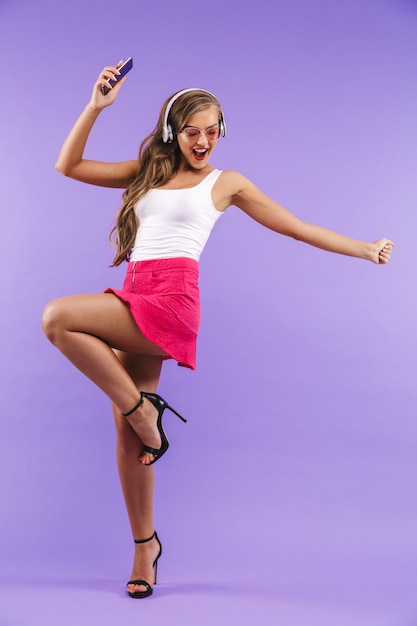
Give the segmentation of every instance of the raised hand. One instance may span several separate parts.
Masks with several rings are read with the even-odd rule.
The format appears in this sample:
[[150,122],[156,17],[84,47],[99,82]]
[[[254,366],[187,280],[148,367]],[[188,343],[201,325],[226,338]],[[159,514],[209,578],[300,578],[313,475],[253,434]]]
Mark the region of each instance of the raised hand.
[[[108,66],[104,67],[94,85],[90,103],[95,109],[102,109],[112,104],[117,96],[121,86],[125,80],[125,77],[121,78],[112,88],[108,83],[108,79],[114,80],[118,76],[120,75],[118,69],[123,63],[123,59],[115,66]],[[104,86],[110,89],[106,95],[103,95],[102,88]]]

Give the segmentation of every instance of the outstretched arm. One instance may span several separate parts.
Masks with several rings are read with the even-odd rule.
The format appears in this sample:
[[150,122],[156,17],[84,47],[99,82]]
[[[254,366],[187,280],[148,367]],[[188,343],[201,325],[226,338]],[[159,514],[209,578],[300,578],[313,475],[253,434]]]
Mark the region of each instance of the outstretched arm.
[[318,226],[304,222],[296,217],[264,194],[246,178],[235,172],[226,172],[226,187],[232,191],[230,204],[234,204],[262,225],[274,231],[327,251],[365,259],[378,264],[388,263],[394,243],[388,239],[382,238],[372,243],[355,240]]
[[108,187],[127,187],[136,175],[138,164],[137,160],[133,160],[116,163],[109,163],[84,159],[83,155],[89,135],[98,116],[103,109],[113,103],[125,79],[124,77],[111,89],[107,95],[103,95],[101,89],[102,85],[108,86],[107,79],[114,77],[123,62],[119,62],[116,66],[108,66],[104,68],[94,85],[90,100],[71,130],[63,144],[55,166],[60,173],[80,181],[96,185]]

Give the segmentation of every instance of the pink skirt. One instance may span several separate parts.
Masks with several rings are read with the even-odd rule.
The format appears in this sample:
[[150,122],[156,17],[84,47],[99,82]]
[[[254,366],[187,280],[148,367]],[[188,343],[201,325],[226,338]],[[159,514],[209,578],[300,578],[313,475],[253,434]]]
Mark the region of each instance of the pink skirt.
[[129,305],[131,314],[141,332],[151,342],[157,345],[171,358],[177,361],[179,365],[196,369],[196,343],[200,320],[200,309],[198,279],[199,275],[199,265],[197,261],[187,258],[172,258],[130,262],[128,266],[122,290],[109,288],[105,291],[113,293]]

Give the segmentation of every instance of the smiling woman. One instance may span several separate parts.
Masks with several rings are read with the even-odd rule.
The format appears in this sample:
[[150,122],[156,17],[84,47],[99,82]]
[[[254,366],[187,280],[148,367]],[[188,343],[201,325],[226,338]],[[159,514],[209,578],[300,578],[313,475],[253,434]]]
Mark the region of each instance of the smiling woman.
[[199,296],[198,277],[200,257],[214,224],[229,206],[235,205],[265,227],[322,249],[383,264],[389,261],[393,243],[384,238],[372,243],[355,240],[314,225],[304,223],[264,194],[238,172],[216,170],[209,160],[226,130],[222,107],[214,95],[204,90],[192,88],[177,93],[164,103],[155,130],[142,142],[138,159],[109,163],[84,159],[83,155],[89,135],[100,112],[114,102],[126,78],[117,81],[107,94],[103,94],[102,86],[111,84],[119,74],[120,64],[103,68],[96,82],[89,102],[65,141],[56,164],[58,171],[77,180],[101,186],[126,188],[114,231],[117,250],[113,265],[128,261],[126,277],[122,289],[108,289],[106,293],[67,297],[52,302],[45,308],[43,322],[46,335],[74,365],[104,391],[112,402],[117,434],[117,453],[120,478],[135,544],[135,559],[127,590],[131,597],[142,598],[151,595],[156,578],[156,567],[163,548],[154,529],[153,508],[154,477],[152,465],[166,453],[169,443],[161,423],[166,408],[185,419],[156,393],[163,361],[169,358],[194,369],[196,365],[196,342],[199,325]]
[[187,162],[193,167],[204,167],[207,163],[211,153],[216,147],[220,132],[219,128],[218,113],[214,105],[193,115],[188,121],[188,125],[178,134],[178,144],[182,154],[183,163]]

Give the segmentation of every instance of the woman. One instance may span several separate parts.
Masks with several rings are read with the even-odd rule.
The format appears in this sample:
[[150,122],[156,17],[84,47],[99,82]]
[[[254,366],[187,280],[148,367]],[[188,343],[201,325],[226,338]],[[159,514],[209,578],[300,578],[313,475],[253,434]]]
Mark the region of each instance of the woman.
[[43,323],[46,335],[74,365],[106,393],[112,402],[117,434],[117,455],[120,478],[135,544],[135,553],[131,579],[126,587],[130,597],[141,598],[151,595],[161,546],[154,529],[153,515],[154,463],[167,451],[168,443],[162,425],[162,415],[165,408],[173,409],[156,393],[163,360],[172,357],[180,364],[195,369],[195,348],[199,319],[198,284],[198,259],[214,224],[229,205],[235,205],[267,228],[325,250],[369,260],[377,264],[388,263],[394,243],[384,238],[372,243],[361,242],[301,221],[263,194],[246,178],[234,171],[218,171],[211,166],[210,158],[220,136],[225,134],[225,122],[220,104],[214,95],[203,90],[191,89],[175,94],[163,107],[156,128],[142,144],[138,159],[115,163],[106,163],[84,159],[83,155],[88,136],[100,111],[113,103],[125,79],[121,78],[105,96],[102,88],[117,77],[120,64],[104,68],[94,86],[91,98],[64,142],[56,166],[58,171],[79,181],[102,186],[126,188],[115,228],[117,250],[113,266],[129,260],[126,279],[122,290],[109,289],[103,294],[66,297],[52,302],[45,308]]

